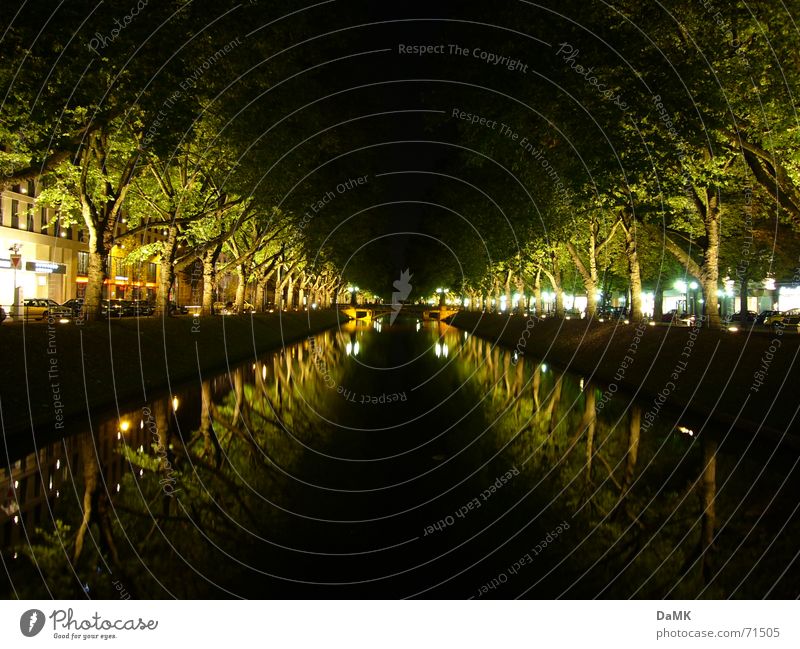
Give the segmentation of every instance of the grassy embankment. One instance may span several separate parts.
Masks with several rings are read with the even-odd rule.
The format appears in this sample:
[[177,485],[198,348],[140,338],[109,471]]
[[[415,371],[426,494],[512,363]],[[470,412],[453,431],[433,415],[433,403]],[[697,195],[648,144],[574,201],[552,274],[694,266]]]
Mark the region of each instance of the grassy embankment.
[[92,322],[83,325],[36,323],[0,326],[0,357],[2,364],[0,387],[4,430],[9,439],[29,432],[33,423],[38,436],[55,433],[61,428],[58,424],[73,417],[121,404],[152,397],[152,393],[197,377],[225,369],[229,363],[239,362],[336,325],[337,312],[324,311],[194,319],[190,317],[126,319]]
[[[606,384],[615,383],[618,388],[643,399],[644,409],[651,409],[660,393],[667,397],[658,416],[664,418],[664,410],[683,411],[694,425],[701,425],[708,418],[725,429],[732,424],[749,433],[763,432],[774,438],[786,435],[800,442],[800,423],[795,417],[800,401],[798,395],[800,335],[787,332],[777,337],[774,332],[730,332],[698,328],[603,323],[580,320],[545,320],[536,322],[527,338],[520,339],[529,321],[527,317],[461,312],[451,321],[455,326],[513,349],[520,349],[527,356],[547,360],[552,364]],[[638,331],[642,332],[635,353],[630,353]]]

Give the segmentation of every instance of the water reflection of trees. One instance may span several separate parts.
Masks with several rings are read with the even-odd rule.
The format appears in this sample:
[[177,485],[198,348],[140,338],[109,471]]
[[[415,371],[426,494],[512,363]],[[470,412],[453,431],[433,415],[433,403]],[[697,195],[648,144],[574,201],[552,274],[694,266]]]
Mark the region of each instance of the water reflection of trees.
[[[157,597],[172,594],[179,597],[221,596],[243,589],[252,596],[260,574],[250,568],[281,564],[273,561],[281,550],[266,541],[285,542],[275,524],[282,507],[291,507],[291,475],[304,453],[304,448],[321,444],[317,415],[330,397],[330,381],[340,373],[346,334],[332,333],[292,346],[255,363],[234,368],[229,373],[204,381],[196,396],[182,399],[166,397],[150,404],[155,436],[150,433],[147,416],[125,416],[125,433],[117,420],[102,429],[66,440],[79,451],[50,520],[49,516],[31,526],[31,544],[20,543],[11,578],[20,596],[35,597],[50,593],[57,597],[118,597],[119,583],[132,597]],[[123,463],[125,476],[109,476],[109,464]]]
[[[528,361],[479,338],[446,331],[444,338],[453,349],[458,346],[462,378],[471,377],[488,401],[492,413],[505,412],[492,427],[495,447],[507,446],[511,462],[524,468],[529,484],[542,483],[529,498],[539,498],[553,521],[574,520],[576,534],[571,535],[572,542],[556,546],[563,562],[559,569],[567,594],[584,595],[660,597],[728,596],[739,583],[745,558],[758,552],[754,546],[747,555],[736,549],[738,540],[752,532],[748,521],[733,516],[725,521],[724,534],[718,520],[719,510],[733,511],[739,503],[731,489],[719,492],[718,441],[711,433],[698,438],[656,426],[643,435],[641,425],[643,413],[638,404],[621,395],[598,408],[605,387],[558,371],[541,362]],[[769,568],[778,576],[782,567],[779,561]],[[746,587],[735,594],[747,595]]]

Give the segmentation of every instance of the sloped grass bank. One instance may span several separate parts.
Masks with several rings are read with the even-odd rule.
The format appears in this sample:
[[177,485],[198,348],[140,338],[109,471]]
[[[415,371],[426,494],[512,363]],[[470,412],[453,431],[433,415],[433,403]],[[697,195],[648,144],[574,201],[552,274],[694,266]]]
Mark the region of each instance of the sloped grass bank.
[[305,313],[281,313],[202,318],[189,317],[126,319],[92,322],[83,325],[38,323],[0,326],[0,400],[2,404],[3,429],[8,439],[34,429],[39,434],[57,433],[71,419],[82,414],[145,398],[151,393],[225,368],[334,326],[343,317],[333,310]]

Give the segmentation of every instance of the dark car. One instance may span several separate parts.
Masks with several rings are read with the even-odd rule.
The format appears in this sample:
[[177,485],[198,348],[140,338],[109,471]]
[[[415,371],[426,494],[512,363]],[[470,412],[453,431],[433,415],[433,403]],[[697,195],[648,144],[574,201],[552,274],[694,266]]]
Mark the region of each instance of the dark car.
[[102,300],[101,302],[102,312],[104,316],[111,317],[123,317],[133,315],[132,308],[127,300],[116,299],[110,300]]
[[188,308],[183,305],[178,305],[172,301],[169,305],[169,315],[183,315],[188,314]]
[[662,318],[662,322],[671,323],[678,325],[689,326],[695,323],[695,315],[684,312],[679,312],[675,309],[673,309],[663,314]]
[[[741,316],[741,312],[736,312],[728,315],[725,319],[726,322],[738,325],[742,323]],[[747,311],[746,316],[746,323],[755,323],[758,316],[757,312],[751,311]]]
[[133,300],[129,301],[125,301],[126,315],[143,316],[149,316],[153,314],[154,310],[154,306],[149,302],[142,300]]
[[80,315],[83,308],[84,299],[80,298],[75,298],[68,300],[61,305],[60,311],[61,317],[78,318]]
[[[62,317],[78,318],[81,314],[84,308],[84,298],[74,298],[65,302],[60,308],[61,313],[69,313],[72,315],[63,315]],[[123,305],[121,300],[111,300],[103,299],[101,302],[101,317],[108,317],[109,309],[113,317],[120,317],[125,314]]]
[[598,311],[596,318],[604,320],[624,320],[628,316],[625,307],[606,307]]
[[53,307],[50,311],[50,315],[54,318],[61,320],[72,319],[76,317],[76,315],[72,307],[66,302],[58,307]]

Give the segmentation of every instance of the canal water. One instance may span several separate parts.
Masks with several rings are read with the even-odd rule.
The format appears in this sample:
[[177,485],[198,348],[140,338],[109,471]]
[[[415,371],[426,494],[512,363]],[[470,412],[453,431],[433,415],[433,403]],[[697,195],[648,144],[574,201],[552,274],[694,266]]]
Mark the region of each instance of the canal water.
[[578,375],[563,373],[544,360],[528,359],[446,324],[400,316],[395,322],[350,323],[182,388],[142,406],[131,407],[41,448],[7,454],[0,476],[4,496],[0,518],[4,589],[7,597],[184,598],[229,597],[286,598],[458,598],[797,597],[800,579],[796,558],[798,531],[798,481],[794,453],[737,432],[692,426],[664,410],[646,430],[642,423],[650,402],[638,402]]

